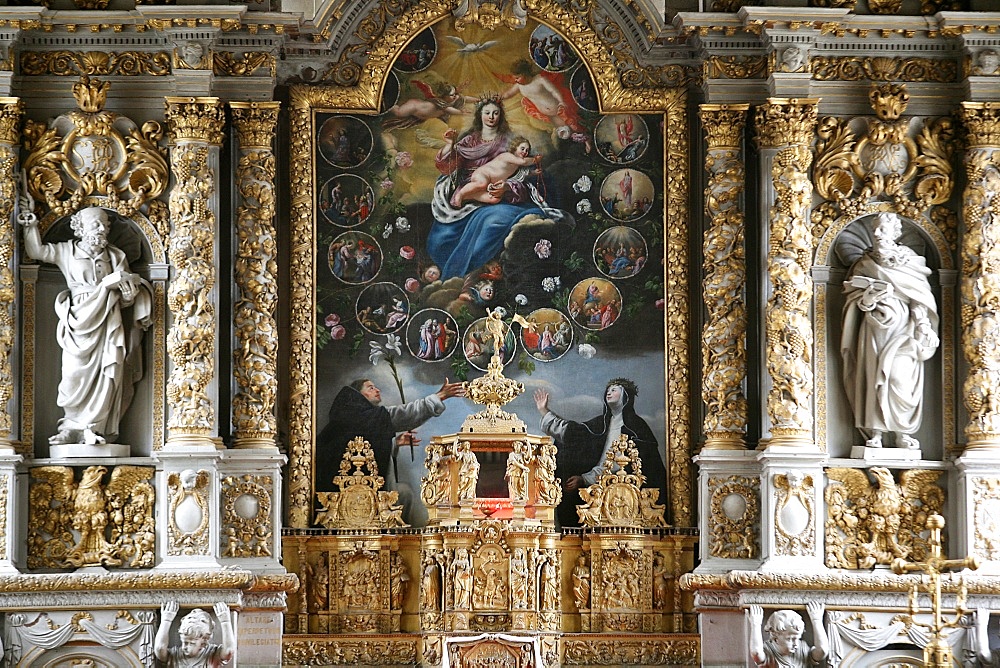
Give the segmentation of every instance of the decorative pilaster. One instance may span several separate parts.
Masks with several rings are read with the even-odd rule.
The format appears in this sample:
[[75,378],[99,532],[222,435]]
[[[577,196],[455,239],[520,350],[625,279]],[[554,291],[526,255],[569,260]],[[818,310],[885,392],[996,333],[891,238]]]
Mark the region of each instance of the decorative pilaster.
[[214,291],[217,275],[215,247],[217,200],[215,185],[217,178],[219,148],[223,139],[224,109],[217,98],[167,97],[165,114],[169,129],[171,169],[175,182],[169,203],[171,227],[169,258],[176,272],[168,292],[168,303],[174,320],[166,342],[173,369],[166,385],[170,412],[167,443],[177,445],[214,446],[213,438],[216,428],[214,400],[217,395],[216,362],[217,316]]
[[963,399],[970,418],[965,430],[968,441],[966,450],[979,449],[1000,451],[1000,357],[1000,282],[996,277],[1000,267],[1000,104],[963,102],[960,114],[967,131],[967,146],[965,158],[967,184],[963,198],[965,233],[962,244],[961,318],[962,328],[962,345],[968,365],[968,373],[963,390]]
[[239,157],[236,172],[236,185],[239,198],[236,223],[237,243],[234,266],[234,276],[238,294],[234,304],[234,373],[236,388],[232,411],[235,447],[274,447],[277,428],[274,410],[277,387],[277,326],[274,313],[277,301],[275,207],[275,160],[272,145],[280,104],[276,102],[231,102],[233,121],[239,139]]
[[810,218],[810,202],[813,188],[809,176],[812,155],[811,148],[817,117],[818,99],[796,99],[770,98],[768,102],[757,109],[756,126],[763,160],[762,173],[770,171],[773,202],[768,212],[767,269],[770,280],[765,323],[765,358],[770,384],[766,397],[766,415],[771,437],[769,447],[784,446],[814,448],[812,404],[814,385],[813,370],[813,332],[809,314],[813,290],[809,273],[813,247]]
[[18,194],[16,171],[18,160],[18,150],[23,104],[19,98],[0,97],[0,452],[12,452],[14,448],[11,442],[12,418],[8,405],[13,394],[14,384],[11,368],[11,358],[14,346],[14,301],[16,290],[13,268],[15,241],[13,213]]
[[742,150],[743,133],[749,104],[726,105],[702,104],[700,114],[707,141],[706,167],[708,178],[705,194],[706,210],[709,222],[704,238],[703,265],[704,269],[703,294],[707,314],[702,333],[702,398],[706,406],[703,426],[706,437],[704,449],[744,449],[747,420],[747,403],[744,387],[747,372],[745,283],[746,277],[745,221],[743,207],[743,194],[745,187],[745,169]]

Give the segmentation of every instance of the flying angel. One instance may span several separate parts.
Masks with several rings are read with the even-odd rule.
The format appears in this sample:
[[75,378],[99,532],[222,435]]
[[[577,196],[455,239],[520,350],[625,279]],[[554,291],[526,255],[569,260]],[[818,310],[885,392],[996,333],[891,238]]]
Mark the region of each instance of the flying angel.
[[424,81],[415,80],[411,82],[423,93],[424,99],[410,98],[391,107],[386,113],[391,116],[383,124],[383,130],[405,129],[419,125],[430,119],[439,119],[447,123],[451,115],[468,115],[464,108],[468,98],[460,93],[455,86],[442,82],[433,87]]

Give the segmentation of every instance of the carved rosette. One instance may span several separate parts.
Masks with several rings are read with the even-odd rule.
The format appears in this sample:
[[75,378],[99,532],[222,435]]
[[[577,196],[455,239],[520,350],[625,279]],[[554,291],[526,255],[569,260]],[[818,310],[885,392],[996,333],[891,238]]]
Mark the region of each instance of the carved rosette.
[[12,396],[14,383],[11,370],[11,356],[14,345],[14,300],[16,292],[13,265],[15,238],[13,223],[13,213],[18,194],[16,184],[17,148],[20,138],[20,125],[23,112],[23,105],[19,98],[0,98],[0,222],[0,267],[0,450],[10,449],[10,436],[12,428],[12,418],[8,411],[8,403]]
[[214,377],[216,326],[216,316],[212,293],[216,282],[214,259],[216,230],[215,193],[216,173],[209,161],[223,141],[224,109],[217,98],[166,98],[166,117],[169,129],[171,170],[176,181],[169,202],[171,226],[169,258],[176,272],[168,291],[168,302],[173,318],[173,325],[167,336],[167,348],[173,369],[166,386],[170,410],[168,425],[171,433],[167,441],[209,437],[215,424],[214,409],[207,390]]
[[746,330],[747,322],[744,290],[746,275],[745,236],[743,202],[745,171],[742,152],[742,137],[749,105],[701,105],[701,118],[707,141],[706,167],[708,180],[705,192],[706,212],[710,221],[704,240],[704,267],[703,295],[707,313],[702,333],[702,367],[703,383],[702,398],[706,406],[704,425],[707,449],[743,448],[747,421],[747,402],[743,389],[747,369],[746,348]]
[[221,554],[226,557],[272,557],[273,530],[271,492],[273,485],[273,476],[246,474],[241,476],[227,476],[222,479],[222,545]]
[[963,213],[966,230],[962,242],[961,320],[963,349],[969,368],[963,391],[963,399],[970,419],[964,431],[969,439],[967,448],[1000,448],[1000,278],[1000,149],[1000,106],[987,103],[972,103],[964,102],[960,114],[968,133],[965,160],[967,183],[963,198],[964,204]]
[[277,326],[275,318],[277,295],[276,231],[274,226],[275,206],[275,156],[271,149],[280,103],[232,103],[231,107],[239,142],[239,155],[236,173],[236,186],[239,197],[236,222],[237,250],[234,265],[234,277],[239,293],[234,304],[234,375],[236,387],[232,410],[235,445],[273,446],[277,428],[274,411],[277,388]]
[[771,173],[775,199],[769,213],[768,269],[771,290],[767,301],[765,357],[771,385],[766,402],[773,444],[807,446],[813,443],[811,435],[813,422],[811,401],[814,387],[812,367],[813,351],[813,333],[809,313],[812,296],[810,272],[813,242],[810,224],[810,202],[813,188],[808,175],[812,154],[810,148],[816,123],[818,99],[771,99],[759,108],[755,119],[761,150],[776,149],[771,166]]
[[759,507],[760,477],[740,476],[734,475],[722,478],[711,478],[708,483],[711,519],[710,523],[712,528],[709,549],[710,555],[717,558],[740,559],[757,559],[760,554],[759,536],[760,532],[760,512]]

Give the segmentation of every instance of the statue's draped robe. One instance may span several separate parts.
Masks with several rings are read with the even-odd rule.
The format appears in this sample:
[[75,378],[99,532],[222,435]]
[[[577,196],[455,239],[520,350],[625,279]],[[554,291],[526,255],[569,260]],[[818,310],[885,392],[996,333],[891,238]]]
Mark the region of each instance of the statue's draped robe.
[[[928,281],[931,271],[926,266],[924,258],[906,249],[902,258],[895,266],[885,266],[877,263],[870,252],[863,255],[852,265],[845,287],[841,352],[844,365],[844,386],[855,417],[855,426],[862,429],[912,434],[920,427],[924,376],[924,361],[932,357],[937,347],[936,335],[932,346],[921,342],[916,336],[916,320],[913,307],[922,306],[935,334],[938,330],[938,317],[935,299]],[[850,285],[850,278],[861,275],[893,285],[893,295],[867,312],[860,307],[865,290]]]
[[135,383],[142,375],[141,333],[150,325],[152,312],[152,292],[148,283],[137,277],[135,281],[136,295],[127,316],[123,314],[127,307],[118,288],[101,285],[101,279],[115,272],[130,273],[125,253],[110,245],[96,259],[82,249],[75,240],[43,245],[39,260],[57,265],[66,279],[67,288],[56,297],[55,310],[58,317],[56,340],[62,351],[62,377],[58,387],[57,403],[65,412],[58,429],[82,430],[88,428],[110,440],[117,438],[121,418],[131,401]]

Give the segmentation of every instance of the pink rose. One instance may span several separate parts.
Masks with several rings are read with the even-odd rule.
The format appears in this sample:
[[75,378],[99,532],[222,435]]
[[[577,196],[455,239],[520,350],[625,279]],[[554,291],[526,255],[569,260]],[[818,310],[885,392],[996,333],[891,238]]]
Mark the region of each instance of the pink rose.
[[387,191],[392,189],[394,184],[392,180],[388,179],[385,179],[379,184],[382,189]]
[[339,315],[335,313],[332,313],[327,315],[324,322],[326,327],[332,327],[339,324],[341,319]]
[[415,250],[410,246],[402,246],[399,252],[400,256],[407,260],[412,260],[415,256]]
[[413,165],[413,160],[412,155],[408,152],[403,151],[396,154],[395,159],[395,164],[402,169],[407,169]]
[[408,278],[405,282],[404,286],[407,292],[414,293],[418,291],[420,286],[418,281],[414,278]]
[[663,310],[665,305],[665,300],[662,298],[655,301],[655,307],[659,310]]
[[338,324],[331,327],[330,329],[330,333],[333,340],[340,340],[345,338],[346,334],[346,330],[344,326]]

